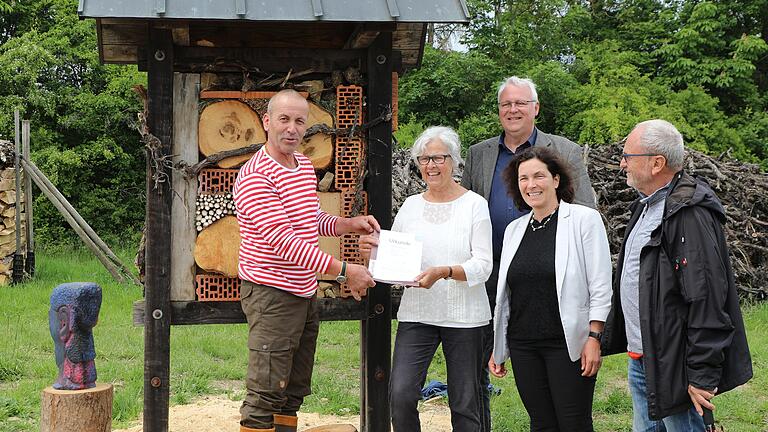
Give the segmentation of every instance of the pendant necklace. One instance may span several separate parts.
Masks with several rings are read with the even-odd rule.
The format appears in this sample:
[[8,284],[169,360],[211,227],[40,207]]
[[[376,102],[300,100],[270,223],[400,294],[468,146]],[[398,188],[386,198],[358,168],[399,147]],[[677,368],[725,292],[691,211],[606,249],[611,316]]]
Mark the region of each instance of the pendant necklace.
[[552,218],[557,211],[557,209],[551,213],[551,214],[542,220],[542,222],[537,225],[534,225],[536,219],[532,216],[529,223],[530,227],[533,232],[537,231],[546,227],[548,223]]

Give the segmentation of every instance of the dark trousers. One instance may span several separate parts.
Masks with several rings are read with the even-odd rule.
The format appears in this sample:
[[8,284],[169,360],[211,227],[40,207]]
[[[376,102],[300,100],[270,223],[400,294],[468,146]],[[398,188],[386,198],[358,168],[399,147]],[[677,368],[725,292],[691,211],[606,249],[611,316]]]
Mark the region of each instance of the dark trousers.
[[390,384],[390,397],[392,424],[394,432],[421,432],[417,406],[430,364],[438,345],[442,344],[447,370],[448,399],[453,430],[463,432],[481,432],[480,413],[480,392],[478,374],[480,368],[481,338],[482,327],[472,328],[448,328],[410,322],[399,322],[397,331]]
[[[491,432],[490,392],[489,390],[490,378],[488,366],[488,362],[493,351],[494,340],[493,337],[493,318],[488,325],[483,327],[482,334],[483,341],[482,352],[482,361],[480,374],[481,394],[481,420],[483,432]],[[490,305],[492,317],[495,313],[495,309],[497,288],[497,284],[499,273],[500,261],[494,260],[491,274],[485,285]]]
[[241,416],[241,425],[256,429],[268,429],[273,427],[273,414],[295,416],[305,397],[311,393],[311,382],[317,338],[319,330],[319,315],[315,297],[303,298],[272,287],[241,281],[241,305],[249,325],[248,345],[249,349],[249,358],[246,381],[247,392],[240,410]]
[[596,377],[581,377],[580,360],[575,362],[571,361],[564,341],[541,340],[537,341],[519,341],[509,340],[509,348],[511,364],[519,394],[530,417],[530,430],[540,432],[592,432],[592,404]]

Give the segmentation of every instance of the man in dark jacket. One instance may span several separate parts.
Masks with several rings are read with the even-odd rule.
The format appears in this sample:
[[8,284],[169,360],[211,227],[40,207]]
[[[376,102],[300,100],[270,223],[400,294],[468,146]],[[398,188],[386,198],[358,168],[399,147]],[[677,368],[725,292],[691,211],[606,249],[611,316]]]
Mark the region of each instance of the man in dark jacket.
[[702,180],[688,175],[682,170],[684,153],[682,137],[674,126],[664,120],[650,120],[637,125],[627,138],[620,165],[627,175],[627,184],[637,189],[641,197],[631,205],[632,215],[627,226],[617,265],[611,313],[608,318],[603,340],[603,355],[629,352],[628,380],[634,408],[633,431],[656,431],[663,424],[667,431],[704,431],[702,408],[713,409],[712,397],[749,381],[752,375],[752,366],[723,228],[726,219],[723,206],[710,187]]

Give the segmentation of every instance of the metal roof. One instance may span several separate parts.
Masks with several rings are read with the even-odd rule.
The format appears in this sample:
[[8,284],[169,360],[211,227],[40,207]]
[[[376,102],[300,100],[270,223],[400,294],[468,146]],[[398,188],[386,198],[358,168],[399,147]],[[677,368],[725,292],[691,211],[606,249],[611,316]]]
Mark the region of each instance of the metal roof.
[[79,0],[78,13],[82,18],[143,18],[266,21],[394,22],[468,22],[469,15],[465,0],[208,0]]

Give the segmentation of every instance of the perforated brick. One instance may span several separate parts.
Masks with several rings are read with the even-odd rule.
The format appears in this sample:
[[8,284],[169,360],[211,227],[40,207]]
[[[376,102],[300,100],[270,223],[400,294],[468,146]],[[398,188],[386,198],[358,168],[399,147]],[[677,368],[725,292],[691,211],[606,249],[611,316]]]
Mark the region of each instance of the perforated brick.
[[196,276],[196,292],[198,301],[240,301],[240,286],[241,282],[239,278],[230,277],[219,275],[212,275],[205,274]]
[[349,128],[356,124],[363,124],[363,92],[361,86],[337,86],[336,114],[336,128]]
[[366,191],[360,191],[358,195],[355,189],[349,188],[351,189],[345,189],[341,191],[341,217],[352,217],[360,215],[366,215],[368,207],[368,199]]
[[236,169],[226,169],[213,168],[209,169],[202,169],[198,176],[198,193],[218,193],[231,192],[237,178],[238,170]]
[[356,188],[365,163],[365,155],[363,147],[363,141],[358,138],[337,137],[335,149],[335,159],[334,182],[336,190],[341,190],[349,188]]

